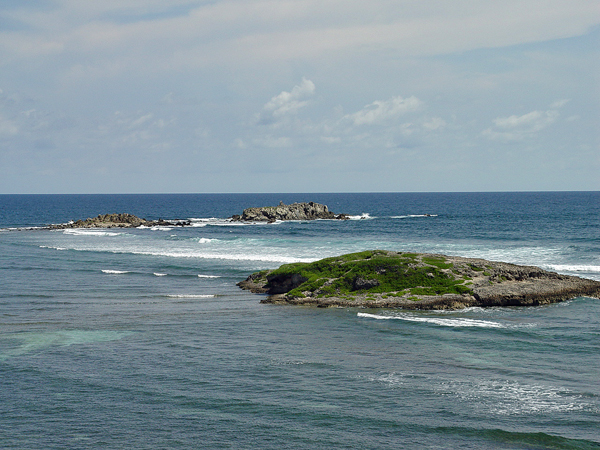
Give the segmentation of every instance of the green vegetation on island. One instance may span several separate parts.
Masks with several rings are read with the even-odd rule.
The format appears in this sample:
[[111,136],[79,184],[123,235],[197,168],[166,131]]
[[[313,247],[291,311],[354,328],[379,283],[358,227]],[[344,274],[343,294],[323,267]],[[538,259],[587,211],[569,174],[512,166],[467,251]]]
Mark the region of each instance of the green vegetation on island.
[[[301,284],[287,292],[288,296],[297,297],[315,296],[319,297],[330,296],[351,295],[357,293],[386,293],[399,296],[407,294],[422,295],[462,294],[472,292],[464,283],[472,278],[457,278],[447,270],[454,266],[441,257],[430,257],[420,258],[414,253],[389,254],[379,250],[374,250],[323,259],[312,263],[302,263],[286,264],[268,274],[272,285],[281,279],[286,279],[296,274],[304,280]],[[268,286],[266,271],[262,273]]]
[[597,296],[600,292],[600,282],[548,272],[534,266],[521,266],[478,259],[431,254],[372,250],[326,258],[315,262],[286,264],[275,270],[256,272],[237,285],[256,293],[268,293],[269,297],[262,301],[271,303],[314,304],[321,306],[334,306],[402,307],[409,308],[436,309],[458,308],[467,306],[532,305],[561,301],[581,295]]

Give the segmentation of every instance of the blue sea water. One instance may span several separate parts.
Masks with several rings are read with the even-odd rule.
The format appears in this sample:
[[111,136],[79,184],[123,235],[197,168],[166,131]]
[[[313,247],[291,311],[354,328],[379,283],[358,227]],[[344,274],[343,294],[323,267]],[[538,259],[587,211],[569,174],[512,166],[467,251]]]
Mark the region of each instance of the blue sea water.
[[[290,262],[309,261],[343,253],[377,248],[459,255],[535,265],[562,273],[600,280],[600,192],[538,193],[73,195],[0,195],[0,448],[5,449],[455,449],[600,449],[600,300],[580,297],[560,304],[528,308],[473,308],[449,312],[297,307],[260,304],[261,296],[240,290],[235,284],[252,272]],[[353,220],[243,225],[224,220],[250,206],[276,205],[280,202],[313,201],[327,204],[333,212],[352,214]],[[192,226],[131,229],[75,229],[52,231],[35,228],[115,212],[126,212],[150,219],[192,219]]]

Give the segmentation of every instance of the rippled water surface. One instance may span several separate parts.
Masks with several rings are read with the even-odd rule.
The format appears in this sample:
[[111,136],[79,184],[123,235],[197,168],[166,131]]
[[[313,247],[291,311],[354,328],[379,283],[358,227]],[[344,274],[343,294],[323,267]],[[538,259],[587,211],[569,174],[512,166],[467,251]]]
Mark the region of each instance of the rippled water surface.
[[[600,307],[597,299],[579,298],[547,307],[473,309],[445,312],[275,306],[258,303],[262,297],[239,290],[235,284],[255,270],[367,249],[424,251],[536,265],[558,272],[600,280],[600,193],[493,193],[485,194],[360,194],[0,196],[0,449],[186,449],[190,448],[283,449],[395,449],[399,448],[522,449],[600,449]],[[224,220],[248,206],[277,205],[280,200],[325,202],[333,212],[352,214],[353,220],[241,225]],[[127,212],[151,219],[192,219],[192,227],[47,231],[35,227],[115,212]]]

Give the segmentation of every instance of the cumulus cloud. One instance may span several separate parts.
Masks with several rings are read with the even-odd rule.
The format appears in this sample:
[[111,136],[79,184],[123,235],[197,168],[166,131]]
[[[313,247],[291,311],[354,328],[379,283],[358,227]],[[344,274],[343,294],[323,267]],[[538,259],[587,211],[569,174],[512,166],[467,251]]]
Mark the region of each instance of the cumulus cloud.
[[272,148],[284,148],[289,147],[293,144],[291,138],[287,137],[277,137],[270,135],[255,139],[254,142],[257,146],[261,147]]
[[370,125],[383,122],[389,119],[395,118],[405,113],[416,110],[423,104],[420,100],[414,96],[405,99],[400,96],[397,96],[385,101],[376,101],[366,106],[361,110],[355,113],[345,116],[345,118],[351,121],[355,126],[364,125]]
[[300,109],[304,107],[308,104],[308,98],[315,94],[315,84],[310,80],[303,78],[300,84],[293,87],[290,92],[284,91],[272,98],[269,102],[265,104],[259,118],[259,123],[264,124],[268,124],[278,120],[287,115],[296,113]]
[[481,132],[484,136],[489,138],[510,141],[518,141],[535,135],[555,122],[560,115],[558,109],[566,104],[569,100],[560,100],[552,104],[550,109],[546,111],[535,110],[519,116],[513,115],[506,117],[498,117],[491,122],[495,125]]
[[571,101],[569,100],[571,99],[563,99],[555,102],[549,107],[552,109],[557,109],[561,108]]
[[441,118],[437,117],[433,117],[428,121],[424,123],[423,124],[423,128],[430,131],[439,130],[443,129],[447,125],[446,121]]

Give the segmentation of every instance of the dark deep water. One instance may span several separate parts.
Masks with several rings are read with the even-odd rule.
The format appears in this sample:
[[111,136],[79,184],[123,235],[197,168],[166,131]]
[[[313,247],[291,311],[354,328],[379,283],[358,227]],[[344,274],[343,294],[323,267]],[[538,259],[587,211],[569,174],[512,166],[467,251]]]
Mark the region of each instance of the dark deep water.
[[[292,307],[259,304],[260,297],[240,290],[234,284],[256,270],[354,251],[377,248],[443,253],[536,265],[550,270],[600,280],[600,193],[596,192],[560,193],[109,195],[0,195],[0,364],[0,449],[185,449],[189,448],[278,449],[396,449],[400,448],[523,449],[600,449],[600,301],[588,297],[537,308],[478,308],[449,312]],[[267,225],[235,225],[222,220],[250,206],[274,205],[280,202],[313,201],[327,204],[332,211],[355,215],[352,221],[289,222]],[[127,212],[151,219],[193,219],[194,227],[121,230],[15,230],[114,212]]]

